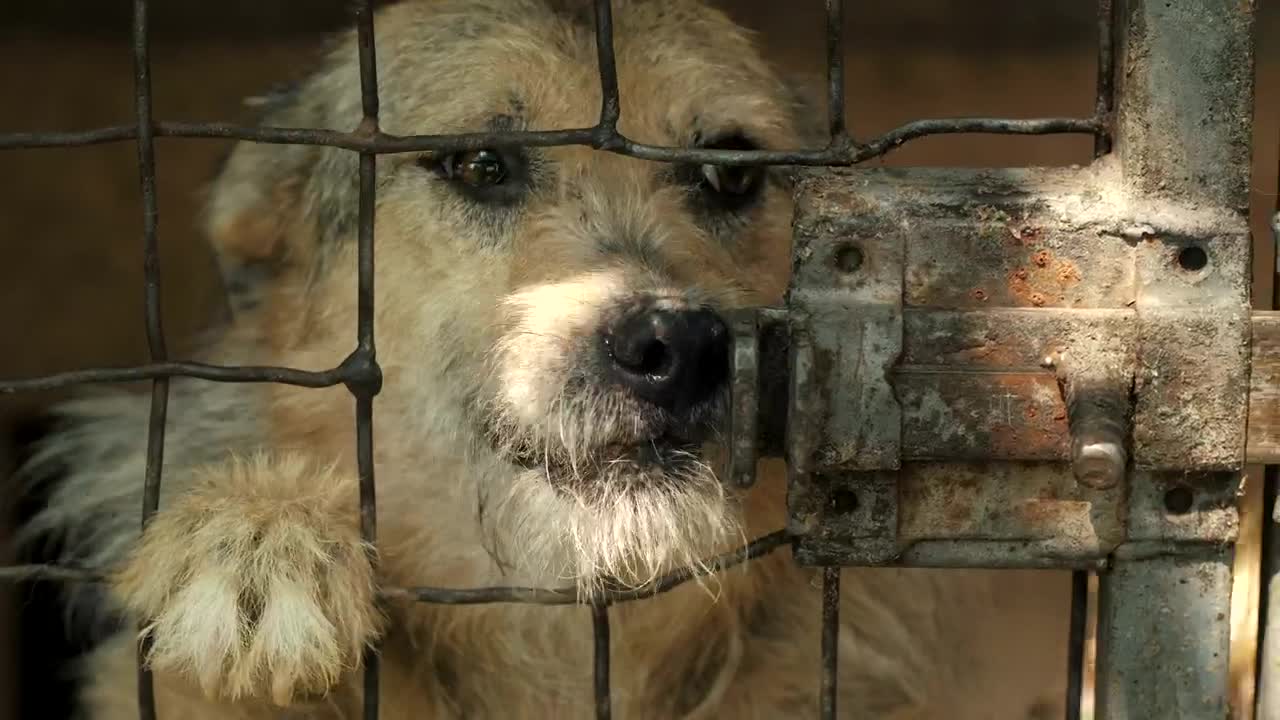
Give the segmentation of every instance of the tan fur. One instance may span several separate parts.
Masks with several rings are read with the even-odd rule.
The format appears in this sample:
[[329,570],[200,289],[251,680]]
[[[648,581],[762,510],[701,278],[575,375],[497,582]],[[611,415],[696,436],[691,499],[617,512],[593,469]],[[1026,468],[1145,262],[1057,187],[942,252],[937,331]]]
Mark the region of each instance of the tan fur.
[[[581,148],[538,149],[535,188],[513,212],[478,207],[405,155],[380,157],[377,217],[377,351],[386,379],[374,413],[378,506],[378,581],[395,585],[575,585],[588,596],[607,581],[636,585],[783,525],[785,475],[779,463],[762,463],[760,484],[745,494],[722,487],[711,469],[715,447],[667,472],[629,462],[608,448],[645,442],[641,417],[629,401],[580,384],[582,350],[609,313],[642,293],[672,307],[730,308],[780,301],[790,270],[790,195],[776,179],[746,216],[708,221],[662,165]],[[52,441],[35,463],[70,459],[74,471],[27,535],[59,535],[76,561],[122,566],[112,587],[116,603],[148,622],[161,718],[359,718],[359,649],[377,636],[384,640],[382,718],[574,718],[592,716],[590,618],[581,607],[374,605],[371,561],[359,540],[352,400],[347,391],[177,382],[173,385],[161,512],[139,541],[135,524],[144,459],[146,402],[123,395],[92,396],[64,409],[79,423]],[[1038,718],[1061,705],[1064,628],[1042,620],[1061,616],[1062,578],[1042,573],[845,570],[841,636],[841,716],[864,718]],[[780,553],[654,598],[612,608],[615,717],[813,717],[817,699],[820,576]],[[245,291],[239,319],[211,342],[206,361],[330,367],[351,352],[356,318],[354,156],[342,150],[239,145],[213,188],[207,225],[229,275],[264,266],[268,279]],[[586,2],[421,0],[393,6],[377,16],[383,129],[399,134],[482,131],[495,115],[514,116],[525,130],[589,126],[599,109],[599,91]],[[690,144],[696,131],[744,130],[769,149],[806,144],[805,117],[741,30],[691,0],[615,3],[623,133],[659,146]],[[268,124],[352,128],[360,118],[353,37],[344,36],[320,71],[266,117]],[[90,720],[135,718],[132,633],[120,632],[85,663]],[[1026,639],[1026,658],[990,653],[1011,636]],[[525,469],[508,460],[514,452],[532,451],[544,464]]]

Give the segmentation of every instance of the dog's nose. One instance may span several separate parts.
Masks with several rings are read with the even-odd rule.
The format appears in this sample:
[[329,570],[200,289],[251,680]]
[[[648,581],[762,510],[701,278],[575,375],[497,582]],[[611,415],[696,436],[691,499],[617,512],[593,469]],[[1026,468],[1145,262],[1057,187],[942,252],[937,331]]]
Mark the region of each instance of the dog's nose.
[[708,310],[681,310],[647,309],[627,316],[603,334],[609,369],[614,380],[642,399],[677,413],[683,411],[710,397],[726,380],[728,373],[729,332],[726,323],[715,313]]

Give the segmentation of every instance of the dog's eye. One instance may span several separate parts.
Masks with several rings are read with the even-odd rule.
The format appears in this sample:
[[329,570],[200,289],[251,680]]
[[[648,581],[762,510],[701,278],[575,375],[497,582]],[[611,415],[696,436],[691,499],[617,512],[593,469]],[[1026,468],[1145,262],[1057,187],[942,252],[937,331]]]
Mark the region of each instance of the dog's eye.
[[764,168],[756,166],[740,167],[732,166],[702,165],[702,174],[710,188],[716,192],[728,196],[747,196],[755,190],[764,177]]
[[452,154],[445,158],[441,167],[443,174],[448,178],[474,188],[485,188],[499,185],[507,178],[507,167],[501,155],[496,151],[489,149],[478,150]]

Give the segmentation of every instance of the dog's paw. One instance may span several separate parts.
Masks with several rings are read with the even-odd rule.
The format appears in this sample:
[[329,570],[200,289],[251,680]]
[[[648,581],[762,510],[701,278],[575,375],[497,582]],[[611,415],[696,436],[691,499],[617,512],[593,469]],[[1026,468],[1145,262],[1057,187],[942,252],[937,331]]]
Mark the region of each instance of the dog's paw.
[[344,673],[358,666],[365,646],[379,631],[373,572],[367,545],[360,540],[356,519],[354,482],[344,482],[333,473],[298,459],[255,458],[208,470],[197,488],[159,511],[144,533],[139,545],[112,585],[126,606],[145,622],[143,632],[151,642],[148,665],[157,672],[177,674],[199,685],[208,696],[226,699],[262,698],[283,706],[302,696],[322,694],[332,688]]

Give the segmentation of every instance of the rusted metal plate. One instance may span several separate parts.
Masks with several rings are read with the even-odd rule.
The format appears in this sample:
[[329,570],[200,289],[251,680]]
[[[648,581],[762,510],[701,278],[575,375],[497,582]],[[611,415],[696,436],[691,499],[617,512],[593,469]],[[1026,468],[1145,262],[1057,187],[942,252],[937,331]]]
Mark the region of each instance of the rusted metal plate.
[[[895,386],[904,409],[903,453],[909,459],[1068,460],[1072,439],[1064,390],[1068,384],[1093,386],[1081,374],[1096,374],[1103,368],[1116,377],[1117,414],[1127,414],[1132,371],[1136,363],[1136,316],[1133,310],[998,309],[983,310],[945,310],[929,308],[906,308],[904,350],[899,369],[895,373]],[[1073,371],[1065,376],[1050,364],[1068,362]],[[1117,417],[1114,424],[1125,425],[1126,417]]]
[[[906,300],[911,305],[957,307],[1120,307],[1133,292],[1133,248],[1116,238],[1103,237],[1096,228],[1079,225],[1043,206],[1038,198],[1033,202],[998,205],[978,204],[964,209],[962,214],[945,216],[918,229],[917,240],[908,246]],[[1098,243],[1112,244],[1110,251],[1098,253]],[[924,212],[938,212],[934,207]]]
[[1063,546],[1060,556],[1099,555],[1122,540],[1122,518],[1115,493],[1095,493],[1079,487],[1072,476],[1060,466],[1034,463],[951,464],[914,467],[901,478],[900,537],[907,542],[948,539],[1027,540],[1046,541],[1045,552],[1056,543]]
[[789,531],[801,538],[795,547],[795,556],[800,563],[821,564],[825,561],[840,564],[879,565],[893,563],[903,550],[898,540],[898,481],[896,473],[888,472],[814,474],[804,486],[809,492],[790,493],[788,499]]
[[1135,386],[1134,460],[1137,467],[1156,470],[1210,471],[1239,469],[1243,464],[1249,386],[1247,372],[1250,351],[1248,315],[1221,308],[1194,310],[1174,310],[1152,307],[1139,312],[1139,369]]
[[902,365],[984,369],[1041,369],[1045,358],[1054,353],[1088,354],[1097,361],[1133,366],[1136,347],[1135,312],[1129,309],[1119,310],[1004,309],[962,310],[908,307],[904,309],[904,350],[901,360]]
[[[1249,267],[1250,243],[1244,217],[1228,210],[1187,212],[1166,206],[1159,224],[1147,224],[1138,246],[1138,314],[1140,367],[1136,381],[1134,428],[1134,461],[1138,467],[1161,470],[1212,471],[1238,469],[1244,464],[1248,405],[1250,346]],[[1144,215],[1155,212],[1141,207]]]
[[[1164,308],[1217,306],[1248,312],[1251,277],[1251,240],[1244,216],[1224,212],[1216,217],[1208,213],[1200,213],[1198,217],[1182,223],[1172,223],[1165,219],[1158,225],[1142,223],[1142,240],[1138,242],[1136,255],[1138,279],[1136,303],[1139,308],[1150,305]],[[1173,215],[1177,208],[1142,208],[1147,212]]]
[[1157,473],[1138,471],[1131,474],[1129,500],[1129,540],[1165,543],[1230,543],[1236,541],[1239,531],[1238,500],[1243,474],[1234,472],[1220,473]]
[[[1202,202],[1204,195],[1133,194],[1135,165],[1111,156],[1086,168],[970,170],[916,169],[833,170],[810,174],[799,183],[794,280],[789,296],[791,372],[787,446],[791,467],[790,510],[798,560],[816,563],[1050,567],[1091,566],[1126,541],[1133,512],[1143,516],[1136,538],[1168,544],[1231,542],[1230,473],[1243,462],[1249,343],[1247,226],[1237,208]],[[1184,515],[1162,510],[1164,502],[1181,503],[1184,484],[1192,495]]]
[[880,207],[886,199],[869,196],[859,200],[844,183],[833,183],[823,174],[802,182],[794,225],[794,275],[788,298],[789,311],[802,318],[806,329],[806,358],[812,363],[813,383],[793,386],[797,391],[807,387],[815,396],[797,400],[817,414],[804,426],[817,428],[813,437],[803,438],[814,471],[895,469],[901,462],[901,410],[888,376],[901,351],[903,255],[907,237],[902,226]]
[[1262,464],[1280,464],[1280,312],[1255,313],[1252,317],[1251,371],[1249,395],[1249,411],[1246,456],[1248,462]]
[[1066,407],[1055,376],[1048,372],[986,372],[902,369],[896,373],[894,382],[903,410],[902,449],[905,458],[943,460],[974,459],[1067,460],[1070,442]]
[[[858,240],[888,234],[899,235],[905,240],[903,299],[906,305],[954,308],[1039,307],[1125,307],[1135,294],[1134,246],[1123,236],[1117,207],[1097,186],[1094,170],[1040,169],[946,170],[883,168],[829,173],[801,188],[801,199],[810,195],[821,200],[805,201],[840,206]],[[829,284],[829,279],[797,275],[797,287]]]
[[819,470],[859,470],[892,469],[900,466],[902,455],[901,439],[902,411],[890,381],[890,372],[901,343],[901,316],[892,308],[869,306],[811,308],[809,322],[815,373],[825,380],[815,387],[822,407],[820,428],[814,448],[813,464]]
[[891,564],[1002,567],[1090,567],[1100,562],[1124,538],[1125,509],[1122,490],[1095,491],[1078,484],[1065,465],[1054,463],[910,463],[896,473],[855,473],[814,476],[815,492],[808,495],[804,504],[791,503],[792,531],[800,535],[794,552],[799,563],[871,565]]

